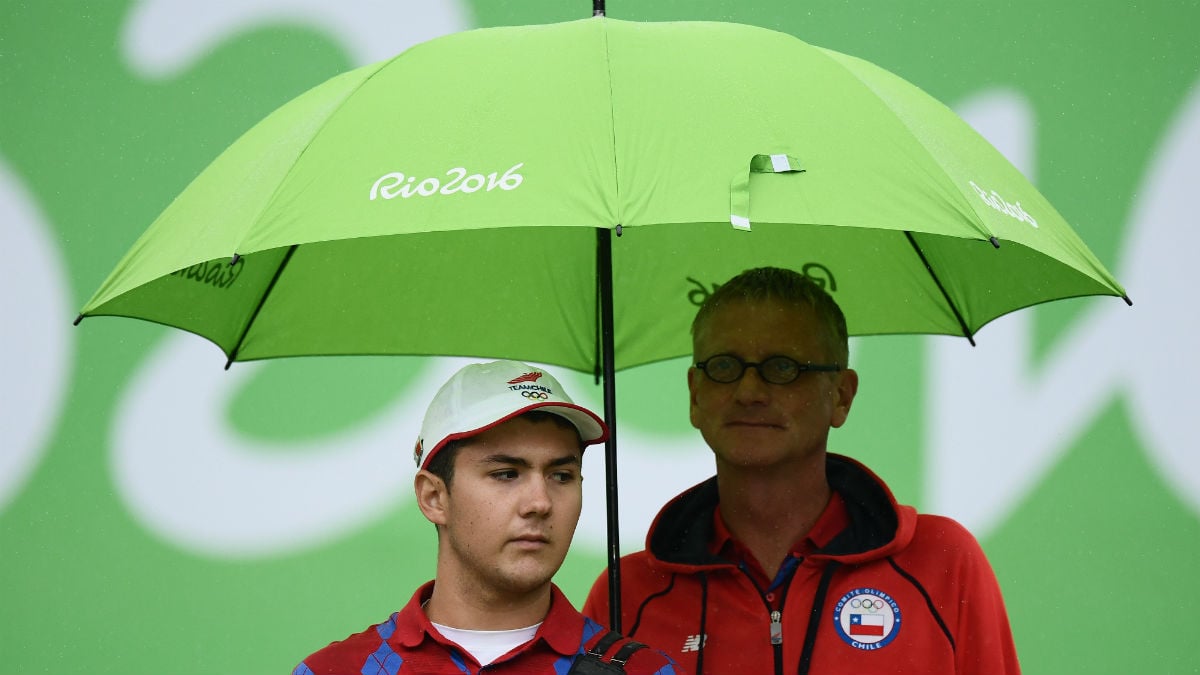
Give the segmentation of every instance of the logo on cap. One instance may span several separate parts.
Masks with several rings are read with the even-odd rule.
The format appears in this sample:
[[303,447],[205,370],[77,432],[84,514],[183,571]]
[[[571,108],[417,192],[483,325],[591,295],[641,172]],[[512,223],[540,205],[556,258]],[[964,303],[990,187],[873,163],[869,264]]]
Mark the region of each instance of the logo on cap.
[[508,381],[507,384],[517,384],[527,382],[535,382],[542,377],[543,373],[538,371],[531,371]]
[[413,456],[414,456],[414,460],[418,467],[420,467],[423,454],[423,440],[419,438],[415,444]]

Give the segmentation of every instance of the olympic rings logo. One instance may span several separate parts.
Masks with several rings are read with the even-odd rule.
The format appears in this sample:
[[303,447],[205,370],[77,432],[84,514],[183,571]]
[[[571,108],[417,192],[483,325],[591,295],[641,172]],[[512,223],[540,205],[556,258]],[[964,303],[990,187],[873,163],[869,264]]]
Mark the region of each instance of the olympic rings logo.
[[879,599],[858,599],[856,598],[849,603],[854,609],[864,609],[870,611],[872,611],[877,608],[882,609],[884,602]]
[[528,399],[541,400],[547,400],[550,395],[544,392],[526,390],[521,392],[522,396]]

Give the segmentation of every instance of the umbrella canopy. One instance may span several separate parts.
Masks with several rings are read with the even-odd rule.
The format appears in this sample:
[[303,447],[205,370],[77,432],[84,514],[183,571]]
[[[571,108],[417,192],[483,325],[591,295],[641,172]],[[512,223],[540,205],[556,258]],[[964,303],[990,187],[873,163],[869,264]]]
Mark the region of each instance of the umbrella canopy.
[[[765,29],[722,23],[633,23],[602,17],[554,25],[482,29],[440,38],[322,83],[265,118],[214,161],[149,228],[82,310],[81,316],[125,315],[177,327],[215,341],[231,361],[318,354],[440,354],[516,358],[606,374],[606,418],[614,428],[612,371],[690,353],[689,325],[697,306],[716,284],[752,266],[773,265],[795,269],[821,282],[843,308],[851,334],[928,333],[967,336],[1002,314],[1054,299],[1125,292],[1044,198],[1001,155],[950,110],[899,77],[862,60]],[[610,575],[616,575],[615,432],[606,452],[610,485]]]
[[1002,156],[951,111],[912,85],[864,61],[764,29],[721,23],[635,23],[600,17],[562,24],[477,30],[438,38],[385,61],[337,76],[280,108],[232,145],[152,225],[83,309],[82,314],[135,316],[204,335],[235,360],[311,354],[455,354],[522,358],[591,372],[600,362],[595,230],[611,230],[616,369],[689,353],[687,325],[711,285],[752,266],[771,264],[798,269],[825,282],[846,313],[851,334],[930,333],[971,336],[988,321],[1016,309],[1063,297],[1125,293],[1047,201]]

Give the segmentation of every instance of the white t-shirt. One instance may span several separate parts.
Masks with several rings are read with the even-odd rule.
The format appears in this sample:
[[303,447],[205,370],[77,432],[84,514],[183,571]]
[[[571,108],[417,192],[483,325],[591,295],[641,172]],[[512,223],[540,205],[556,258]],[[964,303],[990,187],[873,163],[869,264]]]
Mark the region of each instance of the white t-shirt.
[[486,666],[497,658],[532,639],[540,626],[540,622],[530,627],[508,630],[488,631],[459,629],[435,623],[432,624],[444,637],[460,645],[472,655],[481,666]]

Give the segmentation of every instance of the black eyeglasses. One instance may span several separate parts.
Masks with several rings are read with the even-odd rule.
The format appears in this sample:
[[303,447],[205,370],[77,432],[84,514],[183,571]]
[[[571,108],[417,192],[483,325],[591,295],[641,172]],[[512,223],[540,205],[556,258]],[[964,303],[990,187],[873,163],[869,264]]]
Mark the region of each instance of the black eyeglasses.
[[842,370],[842,366],[835,364],[823,364],[801,363],[787,356],[778,355],[769,357],[760,362],[746,362],[734,355],[724,354],[711,357],[707,360],[695,363],[695,367],[703,372],[711,380],[718,383],[732,383],[741,379],[747,368],[755,368],[763,380],[769,383],[782,385],[794,382],[803,372],[834,372]]

